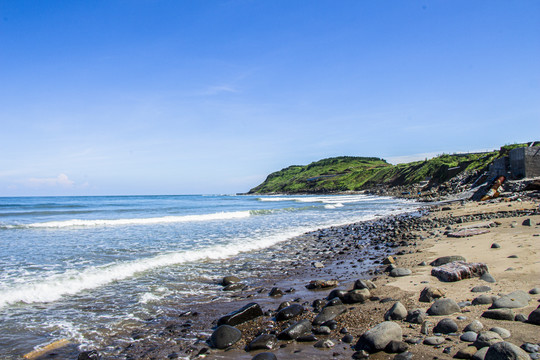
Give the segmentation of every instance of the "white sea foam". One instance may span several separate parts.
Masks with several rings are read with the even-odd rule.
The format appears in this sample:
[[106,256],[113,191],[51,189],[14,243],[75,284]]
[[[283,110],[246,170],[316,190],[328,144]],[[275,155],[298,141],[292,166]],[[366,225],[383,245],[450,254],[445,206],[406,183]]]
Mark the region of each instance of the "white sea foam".
[[201,221],[224,220],[246,218],[253,214],[249,211],[238,211],[234,212],[224,212],[196,215],[168,216],[148,218],[135,218],[113,219],[102,219],[88,220],[74,219],[62,221],[55,221],[35,223],[20,225],[5,225],[1,227],[5,229],[20,228],[57,228],[80,227],[116,226],[135,225],[147,225],[169,223],[176,223]]
[[154,257],[127,262],[112,264],[105,266],[91,267],[81,271],[70,271],[24,284],[18,284],[14,287],[0,290],[0,308],[11,304],[22,303],[28,303],[51,302],[56,301],[65,296],[74,295],[84,291],[107,285],[113,282],[123,280],[153,269],[185,263],[206,260],[225,259],[240,253],[266,248],[286,239],[299,235],[309,229],[300,228],[293,231],[267,236],[262,236],[256,239],[239,239],[233,243],[225,245],[218,245],[200,249],[162,254]]
[[360,194],[358,195],[341,195],[319,196],[306,196],[294,197],[276,196],[262,197],[258,198],[259,201],[266,202],[274,202],[291,201],[303,203],[316,203],[333,204],[342,203],[340,204],[349,203],[354,203],[384,199],[384,197],[378,197],[367,195]]

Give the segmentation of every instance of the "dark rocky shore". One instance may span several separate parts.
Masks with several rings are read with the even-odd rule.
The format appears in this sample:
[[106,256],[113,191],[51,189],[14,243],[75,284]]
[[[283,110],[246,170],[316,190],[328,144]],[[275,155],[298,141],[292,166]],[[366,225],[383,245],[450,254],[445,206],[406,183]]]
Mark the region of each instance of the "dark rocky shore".
[[[418,264],[426,247],[426,240],[449,235],[455,227],[472,222],[487,221],[491,227],[498,227],[497,219],[515,218],[521,221],[532,218],[540,221],[538,208],[502,210],[455,216],[446,205],[433,205],[418,212],[320,230],[295,238],[280,246],[273,256],[276,263],[261,276],[238,279],[234,273],[216,274],[216,281],[222,282],[223,291],[214,301],[179,305],[159,317],[148,319],[146,325],[133,332],[111,340],[110,346],[79,354],[79,359],[253,359],[347,359],[372,358],[376,359],[447,358],[452,357],[482,359],[484,354],[512,354],[484,358],[511,359],[539,358],[538,349],[540,337],[521,336],[522,343],[512,344],[504,341],[508,322],[500,319],[515,320],[526,327],[523,334],[539,333],[539,309],[526,314],[509,312],[507,308],[489,310],[479,325],[469,317],[471,303],[458,303],[451,298],[437,299],[445,294],[429,286],[421,294],[402,291],[392,286],[385,286],[391,279],[410,275],[412,266],[428,266],[425,262]],[[529,306],[539,289],[523,289],[532,293],[519,294],[524,306]],[[281,263],[279,251],[293,252],[298,256],[294,262]],[[481,282],[488,288],[492,280],[486,271]],[[419,301],[428,301],[429,311],[420,310]],[[476,302],[493,302],[493,296],[480,299]],[[495,324],[489,332],[480,328]],[[440,318],[457,313],[457,318]],[[477,291],[488,291],[479,287]]]

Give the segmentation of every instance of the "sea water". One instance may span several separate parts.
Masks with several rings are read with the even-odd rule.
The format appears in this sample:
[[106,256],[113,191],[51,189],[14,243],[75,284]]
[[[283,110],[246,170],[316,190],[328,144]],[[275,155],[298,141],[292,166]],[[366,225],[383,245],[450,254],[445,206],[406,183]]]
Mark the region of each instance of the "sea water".
[[[418,205],[412,202],[392,198],[361,195],[302,196],[187,195],[179,196],[32,197],[0,198],[0,359],[15,359],[37,347],[65,337],[85,348],[99,345],[120,329],[136,328],[142,320],[159,312],[161,307],[174,303],[189,302],[192,297],[218,293],[217,278],[224,275],[226,260],[233,258],[239,264],[250,265],[236,268],[236,273],[263,271],[269,260],[267,249],[303,233],[321,228],[366,220],[415,209]],[[289,254],[281,254],[284,261]]]

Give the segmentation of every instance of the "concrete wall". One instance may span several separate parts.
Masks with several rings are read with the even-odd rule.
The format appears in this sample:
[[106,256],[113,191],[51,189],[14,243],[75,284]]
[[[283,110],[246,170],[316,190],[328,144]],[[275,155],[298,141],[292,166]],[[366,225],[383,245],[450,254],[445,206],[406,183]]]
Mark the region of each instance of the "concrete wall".
[[540,177],[540,147],[536,146],[534,147],[518,148],[514,149],[509,152],[510,165],[511,173],[514,178],[519,178],[526,177],[524,178]]
[[507,171],[508,165],[508,157],[504,157],[502,158],[496,159],[490,166],[488,176],[488,180],[490,181],[495,178],[502,175],[507,176],[508,170]]

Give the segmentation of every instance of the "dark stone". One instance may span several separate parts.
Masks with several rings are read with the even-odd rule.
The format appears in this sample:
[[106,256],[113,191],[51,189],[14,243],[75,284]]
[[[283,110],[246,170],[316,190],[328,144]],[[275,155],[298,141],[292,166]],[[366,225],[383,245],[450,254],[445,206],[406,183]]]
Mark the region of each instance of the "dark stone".
[[221,282],[221,285],[226,286],[236,283],[240,282],[240,280],[238,277],[234,276],[227,276],[223,278]]
[[331,348],[335,346],[334,342],[328,339],[324,339],[326,340],[320,340],[316,343],[313,346],[317,348],[327,348],[325,349]]
[[445,315],[449,315],[460,311],[460,308],[456,302],[452,299],[448,298],[444,298],[440,299],[437,299],[426,312],[430,315],[436,316]]
[[514,312],[510,309],[495,309],[493,310],[487,310],[480,316],[487,318],[498,320],[502,320],[513,321],[515,317],[515,316]]
[[488,271],[480,276],[480,279],[489,283],[495,283],[496,281],[496,280]]
[[228,285],[223,288],[223,291],[233,291],[242,290],[245,286],[245,284],[241,283],[233,283],[229,285]]
[[210,338],[210,345],[215,348],[220,349],[224,349],[231,346],[237,342],[241,339],[242,335],[241,331],[231,326],[227,325],[221,325],[214,331]]
[[306,334],[308,335],[303,335],[297,338],[296,339],[297,342],[313,342],[318,341],[318,339],[315,335],[311,334]]
[[410,269],[402,268],[396,268],[392,270],[391,270],[389,275],[392,277],[399,277],[408,276],[412,274],[412,272]]
[[524,350],[529,353],[535,353],[540,352],[540,346],[539,344],[527,343],[523,343],[520,347]]
[[272,353],[268,352],[264,352],[256,355],[251,359],[254,360],[277,360],[277,357]]
[[491,248],[500,248],[501,246],[497,243],[493,243],[491,246]]
[[359,350],[361,351],[356,351],[352,356],[353,359],[365,359],[369,358],[369,353],[368,353],[364,350]]
[[[311,332],[312,328],[312,325],[310,321],[306,319],[304,319],[295,323],[280,333],[278,335],[278,339],[283,340],[294,340],[299,337],[307,333]],[[331,307],[331,309],[336,307]]]
[[313,307],[315,312],[319,312],[326,304],[326,301],[321,299],[317,299],[315,300],[314,300],[312,305]]
[[384,318],[385,321],[394,320],[401,320],[407,317],[407,311],[403,304],[401,302],[397,302],[385,313]]
[[528,354],[523,350],[517,346],[508,342],[503,341],[494,344],[490,346],[486,354],[485,359],[486,360],[529,360],[530,358]]
[[100,360],[101,358],[100,354],[95,350],[89,350],[91,351],[86,351],[82,352],[79,354],[77,359],[80,360]]
[[331,333],[331,329],[329,327],[325,326],[321,326],[317,328],[315,328],[311,331],[316,335],[328,335]]
[[528,218],[526,219],[522,222],[523,227],[524,226],[533,226],[534,224],[534,223],[530,218]]
[[385,348],[385,352],[390,353],[402,353],[408,350],[408,344],[402,341],[391,340]]
[[430,265],[436,267],[452,262],[457,261],[461,261],[466,262],[466,259],[462,256],[456,255],[452,255],[454,256],[448,256],[440,257],[430,263]]
[[521,314],[516,314],[514,320],[514,321],[523,322],[527,322],[528,320],[527,316],[523,314],[519,313]]
[[483,294],[473,299],[472,304],[473,305],[483,305],[492,304],[495,299],[498,297],[485,294]]
[[540,325],[540,308],[537,308],[530,313],[528,317],[528,322],[532,324],[539,325]]
[[413,354],[410,352],[404,352],[402,353],[397,355],[392,359],[395,360],[412,360],[413,358]]
[[369,280],[364,280],[360,279],[355,281],[354,287],[355,291],[357,289],[366,289],[371,290],[376,288],[376,286],[373,282]]
[[347,292],[346,290],[337,289],[333,289],[329,294],[326,299],[329,300],[330,300],[334,298],[338,298],[342,300]]
[[492,290],[491,287],[490,287],[486,285],[482,285],[480,286],[476,286],[471,289],[471,292],[487,292]]
[[317,315],[313,321],[313,325],[321,325],[326,322],[333,319],[347,311],[347,310],[346,306],[342,305],[338,305],[336,306],[326,307]]
[[477,339],[474,344],[478,349],[488,346],[488,347],[498,342],[502,342],[502,339],[498,333],[491,331],[484,331],[479,333]]
[[286,307],[279,311],[276,315],[276,320],[279,321],[283,321],[295,318],[303,313],[305,309],[302,305],[295,303],[291,305]]
[[420,294],[419,299],[420,302],[431,302],[435,299],[441,298],[445,296],[445,292],[437,288],[432,287],[428,286],[423,289]]
[[341,299],[336,297],[334,298],[329,300],[325,306],[326,307],[332,306],[343,305],[343,303]]
[[434,328],[432,332],[437,333],[447,334],[454,333],[458,331],[458,327],[455,321],[449,318],[445,318],[445,319],[440,320]]
[[349,344],[353,342],[354,340],[353,336],[349,334],[345,335],[341,340],[343,342]]
[[530,298],[529,294],[522,290],[518,290],[503,296],[502,296],[494,301],[491,307],[492,309],[496,309],[521,308],[527,306],[531,298]]
[[321,325],[330,328],[332,330],[336,330],[338,325],[337,321],[333,320],[330,320],[325,322]]
[[364,333],[357,342],[356,347],[357,350],[364,350],[368,352],[375,352],[383,350],[392,340],[398,341],[402,341],[402,330],[400,326],[393,322],[386,321],[378,324]]
[[346,293],[343,299],[343,302],[348,304],[363,303],[371,297],[371,295],[368,289],[363,289],[359,290],[352,290]]
[[235,326],[254,319],[264,314],[259,304],[255,303],[249,303],[243,307],[222,317],[218,321],[218,326],[222,325],[226,325]]
[[427,314],[424,310],[420,309],[413,309],[408,312],[407,316],[405,321],[412,323],[420,324],[426,319],[428,315]]
[[275,287],[273,288],[272,288],[269,294],[270,297],[280,297],[284,295],[284,292],[280,289],[276,287]]
[[249,351],[258,350],[271,350],[277,347],[278,341],[276,336],[272,334],[263,334],[256,337],[252,342],[251,341],[247,347]]

